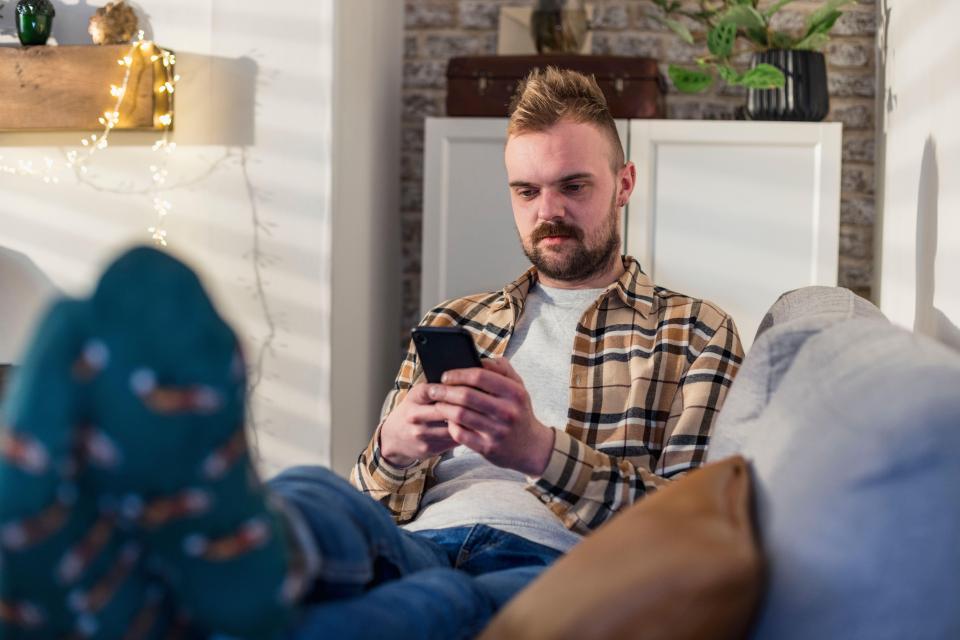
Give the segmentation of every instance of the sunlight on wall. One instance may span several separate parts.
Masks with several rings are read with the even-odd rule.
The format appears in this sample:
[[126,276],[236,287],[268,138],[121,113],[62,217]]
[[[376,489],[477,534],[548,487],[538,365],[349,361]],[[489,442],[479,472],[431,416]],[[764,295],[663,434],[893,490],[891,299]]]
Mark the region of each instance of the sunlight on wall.
[[[295,462],[329,464],[330,422],[330,136],[333,32],[331,3],[295,0],[284,3],[284,14],[297,16],[297,20],[277,20],[274,5],[253,0],[142,0],[136,5],[147,15],[146,34],[177,53],[180,75],[174,141],[179,145],[171,166],[166,197],[174,206],[167,223],[170,250],[199,270],[222,312],[242,336],[256,389],[253,407],[256,438],[267,474]],[[97,158],[83,181],[65,169],[57,169],[60,184],[51,185],[26,177],[0,175],[4,197],[0,207],[0,246],[27,254],[59,288],[76,295],[86,292],[110,257],[130,244],[150,241],[146,228],[153,223],[151,205],[143,190],[149,185],[152,135],[115,132],[111,149]],[[61,160],[66,150],[77,146],[82,133],[63,134],[0,133],[0,154],[5,162]],[[58,2],[54,37],[60,44],[89,43],[85,22],[101,2]]]
[[960,188],[955,176],[960,175],[960,92],[953,70],[960,51],[953,26],[960,20],[960,4],[952,0],[885,0],[878,9],[886,16],[885,125],[886,132],[880,307],[893,321],[960,348],[960,282],[955,275],[960,272]]

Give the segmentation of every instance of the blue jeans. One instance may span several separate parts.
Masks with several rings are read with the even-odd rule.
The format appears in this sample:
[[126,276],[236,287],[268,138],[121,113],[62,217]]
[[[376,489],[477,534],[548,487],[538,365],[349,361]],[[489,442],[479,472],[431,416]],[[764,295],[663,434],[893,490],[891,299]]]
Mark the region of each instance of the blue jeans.
[[285,471],[268,483],[270,489],[301,511],[317,543],[321,565],[315,591],[301,609],[299,619],[288,637],[292,640],[353,640],[386,638],[419,640],[471,638],[479,633],[498,609],[563,553],[483,525],[415,532],[399,529],[383,506],[369,498],[332,472],[322,467],[297,467]]

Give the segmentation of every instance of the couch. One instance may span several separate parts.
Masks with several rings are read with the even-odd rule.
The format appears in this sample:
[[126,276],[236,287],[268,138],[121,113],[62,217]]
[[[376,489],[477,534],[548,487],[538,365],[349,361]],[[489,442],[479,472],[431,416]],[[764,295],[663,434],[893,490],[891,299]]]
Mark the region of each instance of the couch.
[[[960,354],[940,344],[890,324],[875,306],[840,288],[810,287],[786,293],[769,309],[717,421],[706,466],[630,508],[576,547],[509,604],[489,626],[482,638],[721,638],[855,640],[960,638]],[[733,471],[743,456],[749,463],[752,492],[744,490]],[[752,509],[754,526],[744,526],[744,508]]]

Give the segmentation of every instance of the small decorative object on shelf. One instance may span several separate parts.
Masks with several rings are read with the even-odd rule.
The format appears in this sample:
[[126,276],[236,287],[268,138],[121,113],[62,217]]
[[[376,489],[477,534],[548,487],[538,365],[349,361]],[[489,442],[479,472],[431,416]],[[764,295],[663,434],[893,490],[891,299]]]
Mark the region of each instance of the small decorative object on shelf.
[[586,9],[582,0],[538,0],[531,15],[530,27],[539,54],[560,53],[576,53],[580,51],[589,28]]
[[55,9],[49,0],[19,0],[16,9],[16,26],[19,39],[24,46],[39,45],[45,45],[51,33]]
[[[748,93],[746,114],[749,119],[822,121],[830,111],[825,58],[821,51],[829,41],[829,33],[843,13],[841,8],[857,0],[827,0],[808,15],[803,30],[795,33],[774,30],[770,20],[793,0],[775,0],[760,8],[760,0],[716,0],[701,3],[696,11],[677,0],[649,0],[661,10],[654,16],[685,42],[693,45],[697,40],[683,21],[698,23],[705,28],[706,53],[697,59],[697,68],[669,67],[669,76],[678,90],[687,93],[700,93],[712,86],[717,75],[728,84],[747,87]],[[733,64],[743,54],[752,54],[750,67],[741,72]],[[746,48],[736,49],[737,43],[744,43]]]
[[90,19],[88,29],[94,43],[98,45],[125,44],[132,42],[138,31],[138,19],[133,9],[123,0],[117,2],[108,2],[105,6],[98,9]]

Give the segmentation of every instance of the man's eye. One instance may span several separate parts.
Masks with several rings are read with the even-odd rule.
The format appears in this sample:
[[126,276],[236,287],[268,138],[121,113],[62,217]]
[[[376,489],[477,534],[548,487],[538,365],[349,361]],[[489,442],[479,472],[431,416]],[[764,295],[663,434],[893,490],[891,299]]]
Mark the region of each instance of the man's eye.
[[582,191],[585,187],[585,185],[581,183],[571,183],[564,186],[565,190],[570,193],[578,193]]
[[537,195],[537,191],[533,189],[522,189],[517,192],[521,198],[529,199]]

